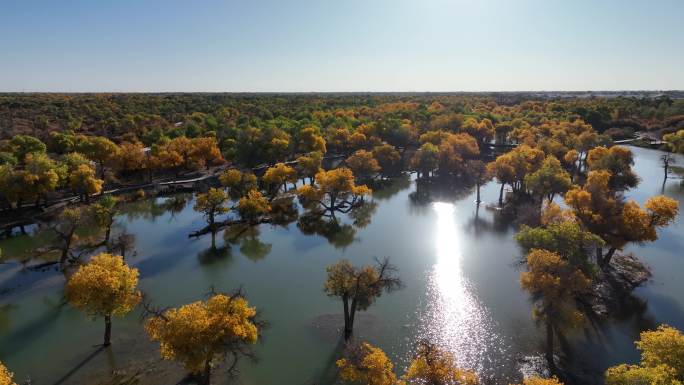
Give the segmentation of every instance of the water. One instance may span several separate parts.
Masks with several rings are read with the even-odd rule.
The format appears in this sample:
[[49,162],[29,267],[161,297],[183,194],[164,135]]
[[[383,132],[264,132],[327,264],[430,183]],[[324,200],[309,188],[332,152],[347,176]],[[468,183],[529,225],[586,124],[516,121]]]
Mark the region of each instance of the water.
[[[228,291],[242,285],[248,297],[270,324],[258,349],[259,363],[240,362],[240,375],[231,383],[250,384],[332,384],[335,360],[339,355],[339,329],[341,325],[341,303],[322,292],[326,266],[344,257],[356,265],[373,263],[373,258],[387,256],[397,266],[405,288],[383,296],[366,312],[360,313],[354,334],[383,348],[403,371],[415,342],[426,337],[453,351],[460,365],[477,370],[482,376],[502,384],[519,379],[527,364],[542,351],[543,337],[533,321],[527,294],[521,291],[518,283],[520,251],[512,238],[516,228],[497,211],[486,206],[497,202],[499,186],[491,183],[482,188],[483,205],[476,210],[474,190],[429,190],[406,177],[376,190],[373,201],[363,214],[340,217],[342,225],[333,232],[318,224],[318,234],[294,222],[283,226],[264,225],[244,232],[231,231],[217,234],[217,250],[211,250],[211,236],[190,240],[186,234],[205,226],[201,215],[193,211],[191,199],[162,198],[129,204],[117,219],[115,233],[127,232],[135,235],[135,253],[127,254],[128,263],[140,270],[140,287],[157,307],[175,306],[204,298],[211,288]],[[160,361],[156,345],[147,341],[137,311],[114,322],[112,351],[98,351],[104,327],[102,320],[91,320],[62,302],[64,277],[57,271],[29,272],[16,259],[46,236],[18,236],[0,242],[7,263],[0,265],[0,359],[14,371],[18,381],[30,377],[34,384],[89,384],[119,373],[138,373],[144,384],[180,383],[185,373],[176,363]],[[572,348],[570,364],[576,372],[597,377],[608,365],[639,359],[633,344],[640,331],[664,322],[684,330],[684,283],[677,275],[684,270],[682,220],[661,232],[658,242],[627,248],[653,268],[653,281],[634,293],[642,305],[628,308],[618,318],[569,335]],[[661,191],[662,177],[657,151],[634,148],[642,184],[628,195],[640,202]],[[664,193],[681,201],[684,193],[677,180],[669,180]],[[216,383],[229,383],[219,369]]]

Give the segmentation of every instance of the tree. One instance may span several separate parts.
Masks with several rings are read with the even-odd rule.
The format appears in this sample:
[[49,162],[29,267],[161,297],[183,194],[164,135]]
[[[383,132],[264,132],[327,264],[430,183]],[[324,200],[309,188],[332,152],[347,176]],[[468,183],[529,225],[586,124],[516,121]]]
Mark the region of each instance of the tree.
[[665,325],[660,325],[657,330],[641,332],[640,340],[635,343],[637,347],[641,352],[641,363],[637,365],[620,365],[607,369],[605,377],[607,385],[629,385],[633,384],[676,385],[684,383],[684,336],[678,329]]
[[69,174],[69,185],[81,198],[84,202],[89,202],[91,195],[100,193],[104,182],[102,180],[95,177],[95,171],[90,165],[82,164]]
[[299,151],[306,153],[314,152],[325,153],[326,151],[326,141],[322,136],[318,134],[317,129],[313,127],[304,127],[299,133]]
[[0,362],[0,385],[17,385],[17,384],[13,382],[13,373],[11,372]]
[[84,207],[78,207],[74,208],[65,208],[58,216],[56,221],[50,228],[55,232],[57,239],[56,249],[60,251],[60,258],[59,262],[61,267],[63,268],[69,256],[73,244],[78,240],[78,236],[75,234],[78,227],[88,222],[89,218]]
[[668,226],[674,219],[678,213],[679,207],[678,202],[665,196],[655,196],[646,201],[644,210],[634,201],[625,202],[621,197],[612,192],[609,186],[611,175],[607,170],[591,171],[584,186],[573,188],[565,194],[565,202],[573,210],[575,215],[587,230],[601,237],[608,249],[605,253],[602,247],[597,247],[596,252],[597,264],[603,269],[607,268],[615,251],[622,249],[628,242],[643,243],[657,240],[657,229]]
[[268,168],[262,178],[263,181],[271,187],[271,195],[275,196],[282,185],[283,190],[287,191],[287,183],[291,183],[295,184],[297,180],[297,173],[295,169],[282,163],[278,163],[274,166]]
[[394,174],[401,169],[401,159],[402,161],[401,153],[393,146],[391,144],[383,143],[382,145],[374,147],[372,152],[373,158],[375,158],[381,169],[383,174],[388,175]]
[[634,163],[632,151],[627,148],[620,146],[615,146],[608,148],[600,146],[588,151],[587,164],[590,171],[597,171],[604,170],[610,172],[609,186],[611,190],[621,191],[634,187],[638,184],[639,180],[638,176],[634,173],[631,167]]
[[339,168],[327,171],[321,171],[315,176],[316,185],[306,185],[302,186],[297,190],[297,194],[300,200],[305,204],[313,202],[322,205],[325,210],[333,212],[338,211],[347,211],[354,207],[365,195],[369,195],[372,191],[365,185],[355,185],[354,180],[354,176],[351,170],[347,168]]
[[253,189],[249,191],[247,195],[239,200],[237,207],[238,212],[243,219],[247,220],[248,223],[255,224],[261,216],[268,214],[271,210],[271,207],[267,198],[262,195],[258,190]]
[[208,170],[211,165],[218,165],[224,162],[223,156],[221,154],[216,138],[211,137],[192,138],[192,150],[191,157],[196,164],[200,167],[205,166]]
[[222,189],[210,188],[207,193],[199,194],[197,196],[196,202],[193,208],[196,211],[203,213],[207,220],[209,226],[214,232],[215,222],[215,216],[228,213],[229,209],[224,205],[228,202],[229,198],[226,192]]
[[115,215],[117,214],[116,206],[118,202],[117,198],[111,195],[105,195],[94,204],[89,207],[91,211],[96,225],[105,229],[104,244],[108,243],[110,239],[112,225],[113,225]]
[[351,338],[356,312],[366,310],[384,292],[390,292],[400,288],[402,284],[399,278],[396,274],[397,270],[393,265],[389,264],[389,260],[386,257],[383,261],[377,260],[375,266],[367,265],[360,268],[354,267],[348,260],[344,259],[327,267],[327,277],[324,290],[329,297],[337,297],[342,300],[344,309],[344,337],[346,341]]
[[138,270],[127,266],[122,257],[104,253],[95,256],[86,264],[81,266],[69,279],[66,285],[65,294],[71,304],[91,317],[104,317],[105,323],[104,346],[109,346],[111,342],[111,316],[123,316],[131,311],[141,300],[141,293],[137,290],[138,276]]
[[231,295],[215,294],[205,301],[198,301],[155,314],[146,323],[145,328],[151,340],[160,342],[160,351],[162,359],[178,361],[190,372],[198,376],[200,384],[208,385],[210,381],[212,364],[230,354],[234,357],[230,371],[236,366],[239,355],[254,357],[248,347],[257,342],[262,324],[257,318],[256,308],[250,307],[247,299],[240,293]]
[[524,181],[527,189],[534,195],[541,197],[542,202],[545,197],[551,203],[555,195],[564,193],[570,188],[572,184],[570,176],[562,167],[560,161],[550,154],[545,159],[540,168],[534,172],[525,176]]
[[671,133],[663,136],[663,140],[668,143],[667,144],[671,151],[684,154],[684,130],[679,130],[675,133]]
[[315,176],[318,172],[322,170],[322,161],[323,157],[321,152],[313,152],[303,155],[297,158],[298,170],[299,175],[302,179],[303,183],[306,183],[304,178],[308,177],[310,179],[310,183],[313,184],[315,180]]
[[339,370],[339,377],[344,381],[369,385],[397,385],[397,378],[393,370],[393,365],[389,359],[382,350],[368,343],[364,342],[360,344],[348,344],[345,350],[344,358],[337,360],[336,365]]
[[663,184],[667,180],[670,166],[676,163],[676,158],[675,158],[670,154],[663,154],[665,155],[661,155],[660,159],[664,170],[664,177]]
[[418,171],[418,177],[429,177],[431,173],[435,171],[439,164],[439,149],[433,144],[429,142],[425,143],[419,148],[411,159],[410,164],[411,168]]
[[578,269],[566,261],[559,255],[551,251],[540,249],[532,249],[527,256],[527,271],[520,274],[521,287],[530,293],[534,304],[533,312],[536,319],[546,326],[546,358],[552,371],[555,371],[555,362],[553,357],[555,332],[562,326],[575,326],[583,320],[583,315],[576,309],[575,297],[587,291],[590,286],[590,280]]
[[566,261],[588,274],[592,271],[592,266],[587,256],[592,254],[590,252],[603,245],[603,241],[600,237],[585,230],[576,222],[572,221],[565,221],[558,223],[551,223],[541,227],[530,227],[526,225],[522,225],[521,229],[514,237],[526,254],[535,249],[544,249],[558,254]]
[[106,167],[116,163],[119,155],[119,146],[110,140],[104,137],[97,136],[89,137],[81,136],[77,139],[76,150],[98,164],[100,172],[99,178],[104,180]]
[[117,164],[118,169],[124,172],[132,173],[144,169],[146,164],[146,157],[145,150],[142,143],[138,142],[122,142],[119,147],[120,150],[118,155]]
[[480,153],[477,141],[470,135],[463,133],[457,134],[447,134],[445,138],[440,142],[438,147],[439,153],[439,171],[440,175],[449,175],[460,176],[464,174],[466,161],[474,159],[478,157]]
[[45,154],[46,150],[46,145],[38,139],[32,136],[26,135],[16,135],[10,140],[9,144],[12,151],[16,158],[21,162],[23,162],[26,156],[30,154]]
[[346,159],[346,164],[352,171],[354,175],[362,179],[371,178],[381,170],[377,160],[373,157],[373,153],[365,150],[358,150]]
[[402,379],[406,385],[421,385],[425,384],[434,385],[479,385],[480,381],[476,373],[472,371],[460,368],[456,364],[453,354],[427,341],[421,341],[418,346],[417,351],[406,372]]
[[37,202],[47,193],[53,191],[58,187],[61,180],[65,178],[66,168],[59,165],[45,154],[37,153],[28,153],[24,159],[24,169],[19,172],[21,179],[21,187],[24,197],[36,199]]
[[228,187],[229,196],[233,199],[238,199],[248,193],[249,191],[257,188],[257,178],[251,171],[243,172],[237,169],[227,169],[219,176],[219,180],[223,187]]
[[481,186],[487,182],[492,179],[491,169],[483,162],[479,160],[469,160],[467,162],[466,169],[465,173],[475,182],[476,186],[476,203],[478,206],[481,202],[480,191]]

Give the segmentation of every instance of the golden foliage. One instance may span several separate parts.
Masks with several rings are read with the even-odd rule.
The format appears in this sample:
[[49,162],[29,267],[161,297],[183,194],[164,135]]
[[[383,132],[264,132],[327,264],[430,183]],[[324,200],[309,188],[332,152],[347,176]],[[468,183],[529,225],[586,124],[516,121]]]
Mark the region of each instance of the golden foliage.
[[265,183],[272,185],[278,186],[287,183],[295,183],[297,180],[297,173],[295,169],[282,163],[277,163],[275,166],[268,168],[262,178]]
[[397,378],[393,371],[393,365],[382,350],[365,342],[359,348],[360,352],[353,352],[354,357],[343,358],[337,361],[336,364],[339,370],[339,376],[344,381],[360,383],[368,385],[397,385]]
[[660,385],[682,385],[681,381],[677,379],[675,370],[667,365],[661,365],[653,367],[647,367],[636,365],[621,364],[617,366],[611,367],[605,372],[605,385],[633,385],[637,384]]
[[100,193],[104,182],[100,179],[96,178],[94,169],[88,165],[82,164],[69,174],[69,186],[74,190],[84,194],[91,195]]
[[535,376],[524,379],[522,385],[563,385],[563,383],[559,381],[556,377],[547,378],[543,378],[536,376]]
[[253,222],[261,216],[267,214],[271,211],[271,207],[267,198],[262,195],[260,191],[252,189],[248,192],[247,196],[240,198],[237,209],[241,217],[246,219],[251,222]]
[[346,159],[346,164],[352,171],[356,175],[360,177],[369,177],[379,172],[380,170],[380,166],[377,160],[373,157],[373,153],[365,150],[357,150],[356,152]]
[[520,279],[521,287],[527,291],[536,299],[535,315],[539,318],[547,321],[562,322],[572,325],[580,323],[583,319],[582,314],[577,311],[574,306],[574,296],[587,291],[590,286],[590,280],[578,269],[571,265],[556,253],[541,249],[532,249],[527,256],[527,263],[528,271],[520,273]]
[[14,383],[12,379],[13,377],[13,373],[9,372],[9,370],[4,366],[2,362],[0,362],[0,385],[16,385],[16,383]]
[[160,343],[160,354],[163,359],[179,361],[189,372],[198,373],[203,371],[206,365],[212,361],[221,357],[233,346],[241,344],[256,344],[258,337],[258,328],[254,321],[256,314],[256,308],[250,307],[247,300],[240,296],[228,296],[221,294],[217,294],[204,301],[198,301],[165,311],[162,315],[153,317],[148,320],[145,327],[150,339]]
[[460,368],[456,365],[453,354],[427,342],[422,342],[418,347],[416,355],[410,364],[403,378],[404,383],[410,385],[430,384],[447,385],[455,384],[462,385],[478,385],[480,382],[476,373],[472,371]]
[[656,330],[641,332],[640,340],[636,342],[637,347],[641,352],[641,365],[619,365],[608,369],[605,376],[607,385],[627,385],[636,384],[669,385],[681,385],[684,381],[684,336],[678,329],[665,325],[660,325]]
[[138,276],[138,270],[127,266],[122,257],[104,253],[93,256],[89,263],[81,266],[69,279],[66,286],[65,294],[70,303],[91,317],[100,316],[122,316],[128,313],[137,305],[141,298],[141,293],[137,290]]

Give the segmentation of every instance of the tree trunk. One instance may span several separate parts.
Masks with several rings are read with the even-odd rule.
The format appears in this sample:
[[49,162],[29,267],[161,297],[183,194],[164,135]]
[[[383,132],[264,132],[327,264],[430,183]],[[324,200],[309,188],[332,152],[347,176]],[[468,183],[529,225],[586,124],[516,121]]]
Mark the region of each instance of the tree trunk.
[[546,354],[545,352],[546,357],[549,367],[551,373],[554,374],[556,370],[554,358],[554,333],[552,323],[548,321],[546,323]]
[[501,207],[503,203],[503,195],[505,183],[501,183],[499,198],[499,207]]
[[[355,315],[357,306],[356,299],[353,299],[350,307],[349,324],[349,336],[350,338],[353,332],[353,328],[355,319]],[[347,340],[349,339],[348,337]]]
[[105,328],[104,341],[103,346],[107,346],[111,345],[111,324],[112,326],[111,319],[111,315],[105,315]]
[[611,247],[608,251],[603,257],[600,263],[600,268],[604,269],[608,267],[613,256],[616,250],[616,248],[615,247]]
[[476,203],[479,205],[481,203],[480,188],[480,183],[477,183],[477,194]]
[[212,360],[208,360],[205,362],[205,366],[198,380],[198,384],[201,385],[210,385],[211,379],[211,368],[210,361]]
[[351,333],[352,329],[351,327],[350,318],[348,304],[348,299],[345,295],[345,297],[343,297],[344,315],[344,338],[346,342],[351,337]]

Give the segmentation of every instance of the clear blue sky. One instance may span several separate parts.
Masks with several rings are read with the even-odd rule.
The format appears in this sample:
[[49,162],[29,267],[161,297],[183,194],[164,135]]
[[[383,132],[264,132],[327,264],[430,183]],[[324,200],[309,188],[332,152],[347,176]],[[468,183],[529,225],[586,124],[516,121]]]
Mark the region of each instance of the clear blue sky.
[[0,0],[0,91],[408,91],[684,89],[684,0],[251,0],[215,1],[193,0]]

